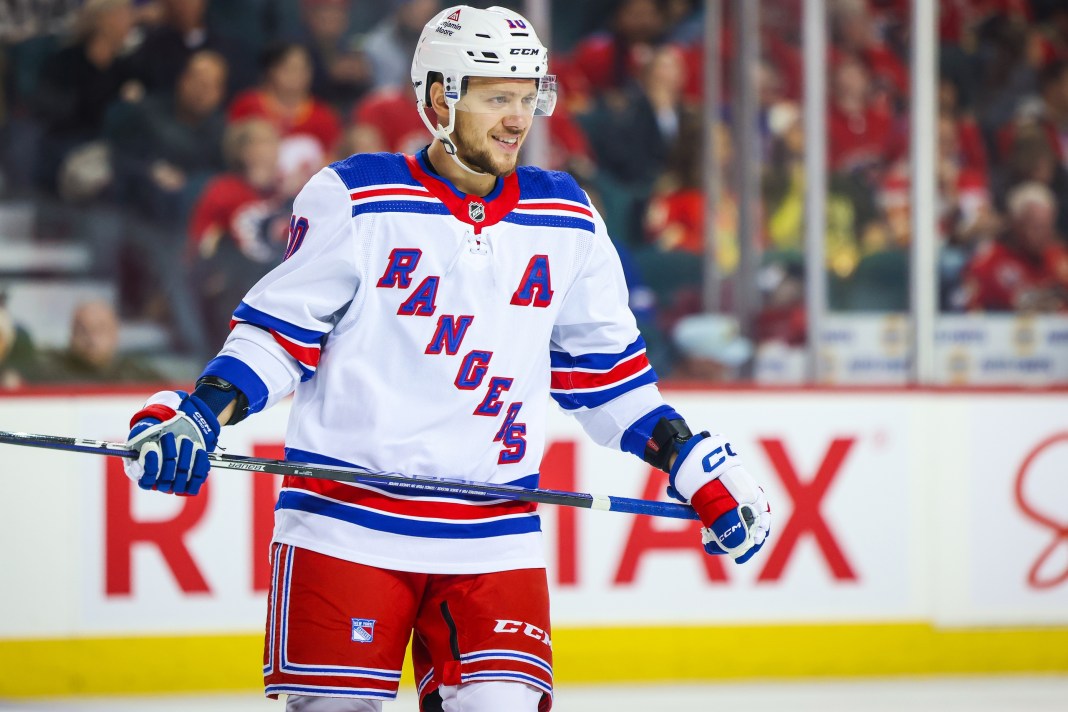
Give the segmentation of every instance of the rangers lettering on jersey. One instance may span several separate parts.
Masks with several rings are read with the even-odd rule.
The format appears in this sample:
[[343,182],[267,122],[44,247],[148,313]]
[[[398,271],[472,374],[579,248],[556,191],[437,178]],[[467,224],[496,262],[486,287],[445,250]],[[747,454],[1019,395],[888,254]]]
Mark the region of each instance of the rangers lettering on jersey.
[[439,319],[435,332],[423,353],[428,354],[441,354],[443,347],[448,355],[455,355],[459,348],[468,329],[474,320],[474,316],[470,315],[455,317],[451,315],[442,315]]
[[[374,470],[536,487],[545,441],[545,420],[550,401],[575,414],[599,442],[604,422],[628,422],[662,404],[639,332],[627,307],[627,292],[618,260],[602,222],[571,177],[526,166],[500,180],[488,196],[467,196],[433,172],[424,151],[421,155],[360,154],[327,167],[310,181],[295,201],[294,214],[305,218],[288,258],[262,279],[235,311],[231,336],[204,373],[223,377],[246,393],[253,413],[295,391],[286,443],[286,458],[321,464],[356,465]],[[286,477],[276,509],[275,541],[382,568],[439,573],[473,573],[545,566],[535,505],[468,495],[449,496],[387,485],[367,485]],[[614,417],[597,417],[606,407],[619,409]]]

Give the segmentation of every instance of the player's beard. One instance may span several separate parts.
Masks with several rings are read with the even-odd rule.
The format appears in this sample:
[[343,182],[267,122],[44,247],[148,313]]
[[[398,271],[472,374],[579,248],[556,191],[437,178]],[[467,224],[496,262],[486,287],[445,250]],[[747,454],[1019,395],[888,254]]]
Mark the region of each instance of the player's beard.
[[[477,129],[472,128],[467,121],[462,120],[462,112],[457,112],[454,143],[457,147],[457,157],[469,167],[486,174],[502,177],[509,175],[514,171],[518,162],[518,150],[511,161],[495,159],[489,149],[480,144],[488,140],[485,133],[478,133]],[[524,134],[506,131],[500,131],[501,135],[514,136],[522,140]]]

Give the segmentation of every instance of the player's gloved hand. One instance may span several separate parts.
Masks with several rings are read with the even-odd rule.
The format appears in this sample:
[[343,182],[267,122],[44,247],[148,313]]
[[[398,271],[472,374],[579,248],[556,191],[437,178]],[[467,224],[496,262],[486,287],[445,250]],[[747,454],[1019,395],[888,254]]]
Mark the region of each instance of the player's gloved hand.
[[702,432],[687,440],[680,448],[670,472],[669,493],[691,504],[705,526],[702,530],[702,542],[708,554],[728,554],[739,564],[746,562],[761,548],[770,532],[770,508],[764,493],[744,468],[730,444],[721,436]]
[[215,450],[220,429],[216,416],[200,399],[181,391],[162,391],[150,397],[143,407],[131,420],[131,429],[126,445],[129,449],[138,451],[140,457],[124,459],[124,468],[127,475],[143,489],[183,495],[197,495],[207,477],[210,465],[207,454]]

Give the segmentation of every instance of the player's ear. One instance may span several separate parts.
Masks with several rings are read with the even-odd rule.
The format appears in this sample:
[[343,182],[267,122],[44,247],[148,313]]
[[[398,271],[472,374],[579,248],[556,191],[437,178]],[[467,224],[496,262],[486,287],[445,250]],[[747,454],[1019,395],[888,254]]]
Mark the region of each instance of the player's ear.
[[444,125],[448,124],[449,113],[444,94],[444,85],[442,81],[434,81],[429,88],[430,105],[436,116],[439,124]]

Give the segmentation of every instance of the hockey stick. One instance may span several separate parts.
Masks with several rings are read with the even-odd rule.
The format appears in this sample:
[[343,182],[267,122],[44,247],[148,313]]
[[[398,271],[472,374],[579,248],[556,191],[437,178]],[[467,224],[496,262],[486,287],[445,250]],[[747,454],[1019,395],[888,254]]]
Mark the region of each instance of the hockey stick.
[[[357,467],[322,465],[218,453],[211,453],[207,456],[214,467],[373,485],[385,483],[414,492],[485,496],[503,499],[672,518],[696,520],[697,516],[692,508],[683,504],[640,499],[477,482],[453,479],[377,472]],[[0,431],[0,443],[126,458],[136,458],[136,452],[119,443],[59,436]]]

